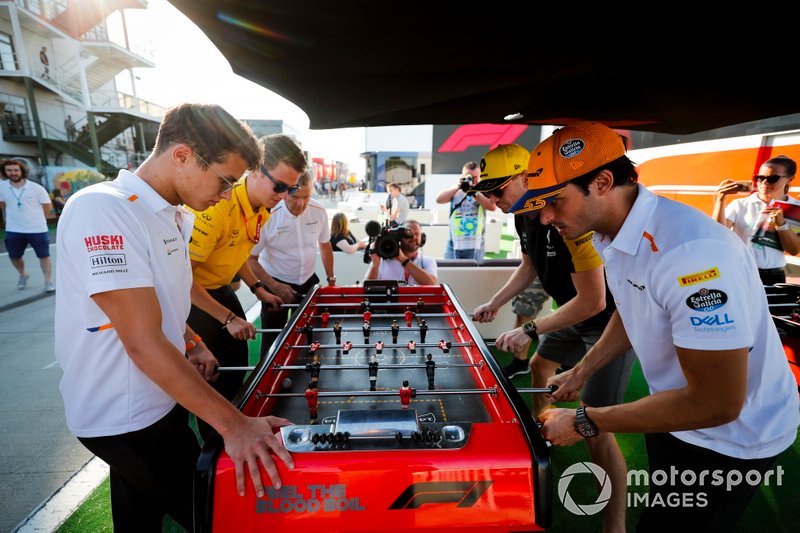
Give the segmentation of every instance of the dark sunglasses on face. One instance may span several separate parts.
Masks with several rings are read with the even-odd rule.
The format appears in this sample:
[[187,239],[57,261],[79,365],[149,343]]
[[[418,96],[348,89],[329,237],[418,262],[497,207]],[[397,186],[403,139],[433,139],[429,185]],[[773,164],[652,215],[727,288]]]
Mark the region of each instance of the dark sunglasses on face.
[[759,182],[766,180],[769,184],[776,184],[779,179],[791,177],[789,176],[773,175],[767,176],[759,175],[755,175],[754,179]]
[[261,165],[261,170],[264,175],[272,182],[274,186],[273,188],[275,193],[280,194],[287,192],[290,194],[294,194],[300,189],[299,185],[290,186],[284,183],[279,181],[272,176],[264,165]]
[[504,190],[501,186],[497,188],[489,191],[485,194],[494,196],[499,199],[502,198],[503,194],[504,194]]

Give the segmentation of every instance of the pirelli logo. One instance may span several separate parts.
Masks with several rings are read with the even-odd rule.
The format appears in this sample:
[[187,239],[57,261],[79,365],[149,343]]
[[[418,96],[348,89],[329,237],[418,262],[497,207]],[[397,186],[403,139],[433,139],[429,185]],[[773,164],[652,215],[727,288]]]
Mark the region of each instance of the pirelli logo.
[[715,267],[708,270],[687,275],[677,278],[680,286],[683,287],[703,282],[720,277],[719,269]]

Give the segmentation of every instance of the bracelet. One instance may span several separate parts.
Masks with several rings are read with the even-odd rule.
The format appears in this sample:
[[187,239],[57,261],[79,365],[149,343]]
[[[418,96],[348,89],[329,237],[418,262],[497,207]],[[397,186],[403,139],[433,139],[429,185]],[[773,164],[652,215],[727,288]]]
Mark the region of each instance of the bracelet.
[[790,230],[790,226],[788,222],[784,222],[782,225],[774,227],[778,231],[786,231]]
[[231,312],[230,311],[221,329],[225,329],[236,317],[235,313]]
[[266,288],[266,286],[261,280],[257,280],[250,288],[251,291],[254,295],[258,289],[259,288]]
[[202,339],[199,334],[195,334],[193,338],[186,341],[185,350],[185,352],[188,352],[195,348],[201,341],[202,343]]
[[402,262],[402,266],[405,267],[411,260],[412,259],[408,258]]

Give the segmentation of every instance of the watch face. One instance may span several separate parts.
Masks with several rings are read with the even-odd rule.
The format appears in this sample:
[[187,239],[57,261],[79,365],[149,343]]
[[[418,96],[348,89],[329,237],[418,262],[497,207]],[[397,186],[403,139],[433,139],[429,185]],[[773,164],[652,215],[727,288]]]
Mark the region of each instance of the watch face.
[[593,424],[586,422],[577,424],[577,429],[580,434],[585,437],[592,437],[598,435],[594,428]]

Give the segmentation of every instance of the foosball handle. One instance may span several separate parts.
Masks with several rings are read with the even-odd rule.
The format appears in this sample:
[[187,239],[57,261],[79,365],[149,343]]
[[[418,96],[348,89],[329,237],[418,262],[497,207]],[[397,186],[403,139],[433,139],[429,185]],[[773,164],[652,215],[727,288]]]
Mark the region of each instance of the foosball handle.
[[548,387],[550,390],[550,394],[551,394],[557,391],[559,387],[558,385],[551,385]]

